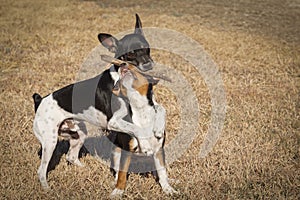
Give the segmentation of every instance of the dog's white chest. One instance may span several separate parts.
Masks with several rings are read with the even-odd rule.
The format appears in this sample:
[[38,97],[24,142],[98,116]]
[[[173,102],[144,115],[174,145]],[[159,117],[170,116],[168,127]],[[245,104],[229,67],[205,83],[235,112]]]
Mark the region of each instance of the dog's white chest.
[[132,117],[133,123],[142,128],[146,128],[153,127],[153,124],[155,116],[155,112],[153,108],[149,106],[145,106],[145,108],[143,109],[137,109],[139,110],[132,109],[133,114]]

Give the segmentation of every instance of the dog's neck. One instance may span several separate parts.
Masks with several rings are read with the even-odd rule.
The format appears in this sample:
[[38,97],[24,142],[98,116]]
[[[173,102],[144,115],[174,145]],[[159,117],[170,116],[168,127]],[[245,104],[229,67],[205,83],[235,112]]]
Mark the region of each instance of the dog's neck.
[[153,121],[154,121],[153,117],[155,116],[155,103],[154,99],[151,99],[152,104],[149,103],[149,100],[147,96],[142,95],[137,91],[133,89],[129,89],[128,91],[127,89],[127,97],[129,101],[131,107],[132,113],[132,118],[135,124],[139,126],[144,128],[153,126]]

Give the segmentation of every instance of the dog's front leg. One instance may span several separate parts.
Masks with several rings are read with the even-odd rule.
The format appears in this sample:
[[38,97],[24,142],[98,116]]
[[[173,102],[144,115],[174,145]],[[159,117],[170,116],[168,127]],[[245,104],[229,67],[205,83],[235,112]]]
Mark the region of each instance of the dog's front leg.
[[164,150],[161,148],[158,152],[154,154],[154,161],[158,176],[159,180],[159,184],[161,185],[162,189],[165,193],[170,195],[179,193],[169,184],[167,173],[165,166]]
[[125,103],[122,98],[117,97],[117,99],[119,103],[119,109],[114,112],[112,117],[109,121],[107,127],[110,130],[126,133],[137,139],[138,141],[141,152],[147,155],[151,155],[153,154],[153,150],[147,138],[149,138],[153,135],[152,130],[148,129],[142,129],[138,126],[123,119],[127,114],[128,116],[128,111]]
[[163,106],[162,106],[158,104],[154,106],[155,110],[155,116],[153,130],[155,137],[160,138],[162,138],[164,135],[165,126],[166,118],[166,111]]

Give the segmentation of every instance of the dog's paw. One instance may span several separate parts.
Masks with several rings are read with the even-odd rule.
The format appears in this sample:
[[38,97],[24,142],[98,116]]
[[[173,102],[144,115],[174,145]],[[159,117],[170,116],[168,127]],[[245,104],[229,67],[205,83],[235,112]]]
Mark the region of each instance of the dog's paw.
[[150,156],[154,155],[154,151],[152,149],[148,148],[140,148],[141,153],[146,156]]
[[40,183],[42,187],[42,189],[47,190],[50,188],[47,182],[47,180],[46,176],[41,175],[41,169],[40,167],[38,171],[39,179]]
[[50,188],[47,182],[48,181],[44,182],[45,181],[41,182],[42,189],[45,190],[49,190]]
[[154,153],[152,148],[148,140],[146,139],[139,139],[139,145],[141,153],[145,154],[147,156],[153,155]]
[[73,164],[79,167],[84,167],[85,165],[80,162],[79,159],[76,159]]
[[174,189],[174,188],[169,185],[165,185],[162,189],[164,190],[162,191],[168,195],[179,194],[179,192]]
[[114,199],[121,198],[124,192],[125,191],[117,188],[115,188],[112,192],[109,197],[110,199]]
[[70,159],[67,157],[67,161],[71,164],[75,165],[79,167],[84,167],[84,163],[83,165],[78,158],[74,160]]

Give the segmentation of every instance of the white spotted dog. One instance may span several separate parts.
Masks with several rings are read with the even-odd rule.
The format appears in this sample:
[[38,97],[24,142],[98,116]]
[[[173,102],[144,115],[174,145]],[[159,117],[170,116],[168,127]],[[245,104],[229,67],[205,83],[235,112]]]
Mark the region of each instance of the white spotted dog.
[[[84,122],[88,122],[97,126],[103,129],[110,130],[121,131],[137,138],[141,146],[141,152],[148,154],[152,149],[147,143],[139,140],[145,133],[145,131],[133,124],[123,120],[124,116],[128,114],[127,103],[121,98],[116,98],[115,105],[112,106],[113,86],[119,81],[120,67],[116,65],[112,66],[96,77],[69,85],[54,92],[42,98],[39,94],[34,94],[33,97],[35,104],[35,109],[36,113],[33,124],[33,129],[34,133],[40,142],[42,147],[42,151],[41,164],[38,170],[38,174],[41,185],[45,188],[49,188],[46,177],[48,165],[58,141],[58,136],[64,136],[70,139],[70,148],[67,156],[67,160],[72,163],[81,166],[78,156],[79,151],[83,144],[86,134],[80,127],[80,123]],[[115,57],[132,63],[138,68],[143,71],[151,70],[153,62],[150,56],[150,47],[144,36],[142,29],[141,22],[137,14],[136,16],[136,23],[134,33],[126,35],[119,40],[108,34],[100,33],[98,38],[102,45],[109,49],[110,51],[115,53]]]
[[[168,181],[168,178],[165,166],[165,160],[163,147],[165,139],[165,130],[166,112],[164,108],[154,100],[153,87],[158,83],[158,79],[140,72],[132,65],[123,62],[119,70],[121,79],[115,87],[114,92],[116,95],[126,99],[130,105],[131,111],[131,117],[133,124],[144,130],[144,138],[139,138],[139,140],[132,136],[122,133],[118,133],[114,142],[117,147],[113,153],[113,161],[115,166],[112,167],[116,170],[116,185],[110,197],[122,196],[126,185],[127,175],[131,159],[131,153],[138,153],[146,140],[152,149],[152,155],[154,159],[155,168],[158,176],[158,180],[164,192],[168,194],[172,194],[177,193],[171,186]],[[122,61],[115,61],[111,61],[116,65]],[[143,143],[139,145],[142,140]],[[126,151],[121,151],[122,149]]]

